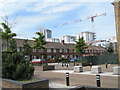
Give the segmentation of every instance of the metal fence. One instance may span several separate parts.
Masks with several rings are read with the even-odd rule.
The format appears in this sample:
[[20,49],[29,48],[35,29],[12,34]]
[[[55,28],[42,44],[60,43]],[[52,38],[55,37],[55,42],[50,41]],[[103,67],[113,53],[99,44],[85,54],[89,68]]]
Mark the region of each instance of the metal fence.
[[89,56],[82,57],[84,62],[85,61],[86,61],[95,65],[108,63],[109,64],[118,64],[118,54],[107,54],[103,55],[91,56]]

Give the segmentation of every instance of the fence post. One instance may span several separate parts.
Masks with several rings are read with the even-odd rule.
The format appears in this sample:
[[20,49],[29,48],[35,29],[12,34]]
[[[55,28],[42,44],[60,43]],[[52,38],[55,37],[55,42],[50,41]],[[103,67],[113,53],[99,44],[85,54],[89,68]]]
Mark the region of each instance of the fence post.
[[69,72],[66,72],[66,85],[69,86]]

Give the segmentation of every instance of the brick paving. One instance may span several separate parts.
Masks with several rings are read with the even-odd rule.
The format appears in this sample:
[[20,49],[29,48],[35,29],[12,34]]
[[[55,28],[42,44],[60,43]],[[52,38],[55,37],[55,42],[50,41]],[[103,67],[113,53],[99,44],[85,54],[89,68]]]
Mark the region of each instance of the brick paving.
[[[88,86],[96,86],[96,77],[95,75],[85,74],[70,73],[70,85],[73,86],[85,85]],[[61,84],[65,84],[63,85],[67,84],[65,82],[66,77],[65,79],[66,76],[65,73],[61,73],[50,71],[40,71],[38,68],[37,70],[36,68],[34,77],[40,79],[44,78],[45,79],[49,79],[49,83],[50,82]],[[101,87],[108,88],[120,88],[120,82],[119,84],[120,78],[120,76],[101,76]],[[115,66],[118,66],[116,65],[110,65],[109,63],[107,70],[105,66],[106,65],[99,65],[102,67],[102,71],[105,72],[112,72],[112,68]],[[63,67],[59,64],[55,64],[56,70],[73,70],[73,66],[69,66],[68,68],[64,67]],[[88,66],[82,68],[84,69],[82,70],[86,71],[90,71],[90,67]]]

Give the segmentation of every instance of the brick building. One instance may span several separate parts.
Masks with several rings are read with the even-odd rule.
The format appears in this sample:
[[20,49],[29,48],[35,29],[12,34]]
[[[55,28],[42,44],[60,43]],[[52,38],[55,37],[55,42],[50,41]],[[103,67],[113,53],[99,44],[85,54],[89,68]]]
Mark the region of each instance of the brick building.
[[[56,42],[47,42],[45,46],[46,49],[42,50],[44,49],[38,50],[40,49],[33,49],[30,55],[31,59],[38,58],[43,58],[41,59],[45,58],[53,60],[51,59],[55,58],[59,58],[63,57],[64,58],[71,59],[75,57],[77,56],[75,55],[79,55],[78,54],[75,49],[74,46],[76,44],[68,44],[63,42],[65,41],[60,42],[62,43]],[[84,55],[84,56],[93,55],[100,55],[106,53],[106,49],[102,48],[103,47],[93,46],[89,45],[88,48],[84,49],[85,54]],[[21,48],[23,47],[22,43],[23,44],[24,39],[16,39],[17,47],[17,51],[20,52],[24,49]],[[33,40],[28,40],[28,42],[31,46],[35,43],[34,42]]]

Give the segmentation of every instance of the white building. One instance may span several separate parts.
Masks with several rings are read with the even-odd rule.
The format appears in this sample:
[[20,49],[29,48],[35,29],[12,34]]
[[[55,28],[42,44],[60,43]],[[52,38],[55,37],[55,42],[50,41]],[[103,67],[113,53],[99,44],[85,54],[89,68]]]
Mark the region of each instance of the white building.
[[49,42],[60,42],[60,39],[56,38],[47,38],[46,41]]
[[65,43],[75,43],[76,37],[77,36],[64,35],[66,36],[61,36],[60,39],[60,41],[64,40]]
[[97,33],[91,32],[85,31],[87,32],[84,32],[76,33],[76,40],[80,39],[78,38],[81,37],[79,38],[83,37],[85,41],[86,42],[95,41],[96,37],[95,39],[96,35],[95,34]]
[[52,38],[52,31],[48,29],[42,28],[40,30],[41,34],[42,32],[44,36],[45,34],[45,39],[50,38]]

